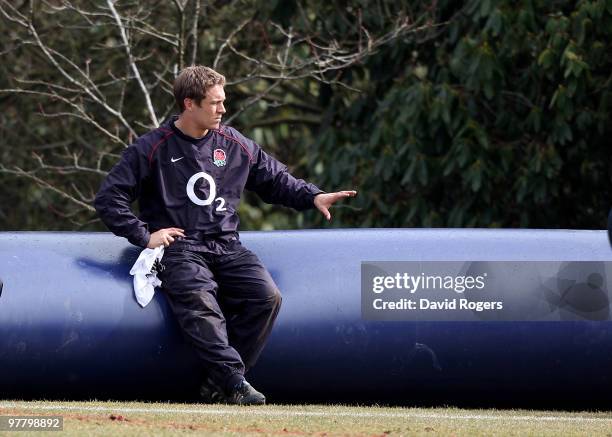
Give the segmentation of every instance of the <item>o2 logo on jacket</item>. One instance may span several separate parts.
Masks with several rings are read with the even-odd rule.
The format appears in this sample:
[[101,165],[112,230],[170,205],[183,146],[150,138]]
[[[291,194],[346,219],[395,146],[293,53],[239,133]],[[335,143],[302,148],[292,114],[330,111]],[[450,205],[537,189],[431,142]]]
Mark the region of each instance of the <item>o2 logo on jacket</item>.
[[[221,197],[216,197],[216,185],[212,176],[204,172],[198,172],[191,177],[187,182],[186,191],[190,200],[197,205],[204,206],[211,205],[215,200],[218,204],[215,210],[221,212],[226,211],[225,204],[225,199]],[[200,199],[195,192],[195,184],[200,179],[205,179],[209,185],[209,196],[205,199]]]

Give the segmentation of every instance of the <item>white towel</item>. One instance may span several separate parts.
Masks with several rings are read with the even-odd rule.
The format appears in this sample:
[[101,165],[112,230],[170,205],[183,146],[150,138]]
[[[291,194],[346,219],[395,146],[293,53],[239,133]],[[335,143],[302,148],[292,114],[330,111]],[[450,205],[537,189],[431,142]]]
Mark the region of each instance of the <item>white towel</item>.
[[161,281],[157,277],[157,269],[154,268],[156,262],[162,259],[164,252],[164,246],[161,245],[154,249],[144,249],[141,253],[131,269],[130,274],[134,276],[134,290],[137,302],[143,307],[147,305],[152,299],[154,295],[154,288],[161,285]]

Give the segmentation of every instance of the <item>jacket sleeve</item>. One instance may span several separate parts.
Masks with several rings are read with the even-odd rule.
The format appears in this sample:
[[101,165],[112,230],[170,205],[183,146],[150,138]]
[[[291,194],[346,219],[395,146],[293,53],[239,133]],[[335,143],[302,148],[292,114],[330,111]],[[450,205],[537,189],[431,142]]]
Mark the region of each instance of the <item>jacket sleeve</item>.
[[259,146],[255,144],[253,159],[246,188],[255,192],[267,203],[279,204],[299,210],[311,209],[314,205],[314,198],[317,194],[324,193],[318,187],[301,179],[294,178],[287,170],[287,167],[263,151]]
[[113,167],[103,182],[94,202],[94,206],[105,225],[116,235],[127,238],[130,243],[142,247],[146,247],[150,239],[150,235],[147,224],[140,220],[132,211],[131,205],[139,196],[143,180],[147,177],[149,172],[148,161],[134,144],[125,149],[120,161]]

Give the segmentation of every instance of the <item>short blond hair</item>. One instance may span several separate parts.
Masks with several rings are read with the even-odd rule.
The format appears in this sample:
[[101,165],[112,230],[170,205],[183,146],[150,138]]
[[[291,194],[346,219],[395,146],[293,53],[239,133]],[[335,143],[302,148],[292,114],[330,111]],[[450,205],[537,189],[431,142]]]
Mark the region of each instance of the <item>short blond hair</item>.
[[225,77],[214,70],[208,67],[200,65],[194,65],[183,69],[176,78],[174,82],[173,91],[177,105],[181,112],[185,111],[184,99],[187,98],[193,99],[195,103],[199,105],[206,96],[207,90],[216,85],[225,85]]

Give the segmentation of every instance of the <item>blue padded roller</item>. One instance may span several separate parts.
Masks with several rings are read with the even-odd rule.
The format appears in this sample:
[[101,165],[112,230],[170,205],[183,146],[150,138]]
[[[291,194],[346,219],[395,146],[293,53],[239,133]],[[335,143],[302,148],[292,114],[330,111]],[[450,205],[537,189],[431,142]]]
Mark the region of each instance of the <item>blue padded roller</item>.
[[[448,229],[350,229],[336,230],[242,232],[242,243],[260,256],[284,295],[283,305],[269,342],[256,367],[246,377],[272,401],[376,402],[380,403],[594,407],[612,406],[612,325],[609,308],[608,271],[612,254],[605,231]],[[143,309],[135,302],[129,270],[141,250],[108,233],[44,232],[0,232],[0,398],[50,398],[195,399],[200,372],[196,357],[183,339],[162,291]],[[527,300],[521,311],[499,320],[476,315],[468,320],[419,315],[417,320],[370,320],[362,315],[362,261],[478,262],[522,287],[534,274],[530,266],[537,262],[590,263],[599,271],[595,286],[589,278],[576,293],[589,293],[596,288],[595,310],[565,300],[574,281],[559,293],[559,303],[540,319]],[[532,299],[523,287],[513,298]],[[555,314],[573,314],[571,305],[576,305],[580,314],[567,318]],[[512,271],[501,271],[512,261]]]

